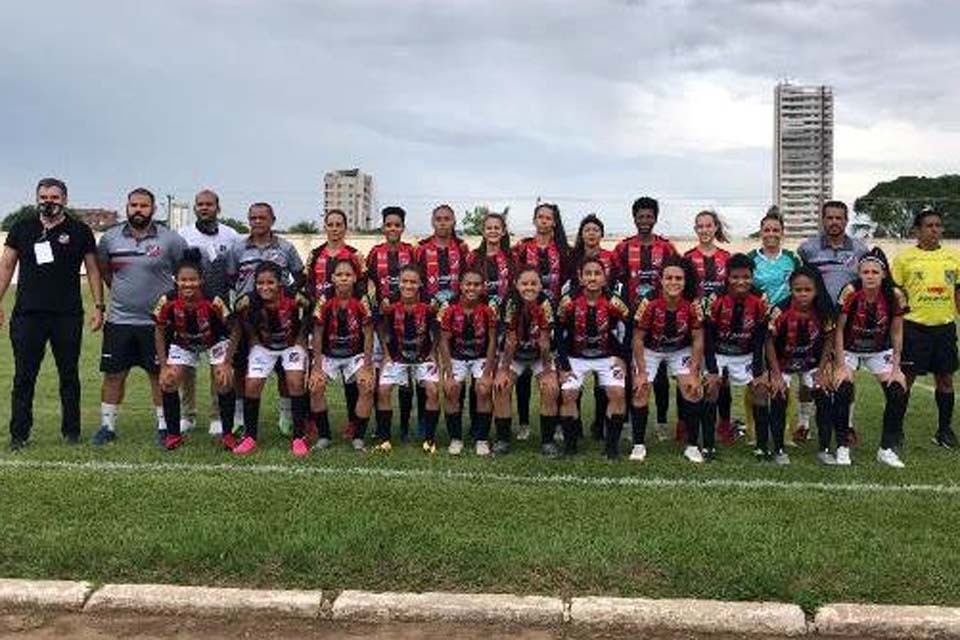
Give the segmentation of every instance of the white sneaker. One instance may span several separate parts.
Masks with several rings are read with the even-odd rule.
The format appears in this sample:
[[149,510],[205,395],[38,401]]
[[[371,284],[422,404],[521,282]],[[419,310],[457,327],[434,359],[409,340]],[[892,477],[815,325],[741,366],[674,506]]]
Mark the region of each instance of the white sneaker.
[[791,462],[790,458],[788,454],[782,450],[780,450],[774,454],[774,463],[779,466],[788,466]]
[[180,429],[182,434],[191,432],[194,428],[195,424],[194,420],[187,418],[181,418],[180,423]]
[[683,454],[685,458],[691,462],[699,464],[704,462],[704,459],[698,447],[692,445],[688,445],[685,449]]
[[321,451],[326,449],[330,447],[332,443],[329,438],[322,437],[318,439],[312,447],[314,451]]
[[836,464],[839,466],[850,466],[852,463],[850,455],[850,448],[843,446],[836,448]]
[[528,440],[531,434],[531,429],[530,425],[520,424],[516,432],[516,439],[522,441]]
[[817,453],[816,458],[822,465],[827,466],[833,466],[837,464],[837,459],[828,451],[824,450]]
[[638,444],[633,446],[632,450],[629,457],[629,460],[634,461],[641,462],[645,460],[647,452],[646,448],[644,444]]
[[458,439],[453,439],[450,443],[448,449],[448,453],[453,456],[458,456],[462,453],[463,447],[463,442]]
[[491,450],[488,441],[481,441],[476,441],[475,451],[476,455],[480,457],[485,457],[490,456]]
[[655,427],[655,431],[657,439],[660,443],[666,441],[669,437],[669,428],[668,424],[664,423],[657,423]]
[[221,436],[223,433],[223,428],[221,419],[210,420],[209,428],[208,432],[210,436]]
[[352,447],[355,451],[360,452],[365,451],[365,447],[364,440],[359,438],[352,439]]
[[877,461],[887,466],[895,468],[904,468],[905,464],[900,459],[896,452],[892,449],[879,449],[877,453]]

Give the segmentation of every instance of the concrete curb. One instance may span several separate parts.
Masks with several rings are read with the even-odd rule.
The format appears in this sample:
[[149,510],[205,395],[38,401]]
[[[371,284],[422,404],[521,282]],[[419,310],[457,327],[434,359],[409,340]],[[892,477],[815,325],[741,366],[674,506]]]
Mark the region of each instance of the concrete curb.
[[92,595],[84,608],[85,612],[131,611],[180,615],[219,616],[251,614],[271,614],[284,617],[307,618],[320,618],[322,607],[322,591],[250,590],[246,589],[140,584],[107,584]]
[[588,597],[573,599],[570,611],[570,620],[573,625],[581,627],[641,631],[672,631],[714,634],[800,636],[808,632],[804,612],[796,605],[773,603],[731,602],[682,599],[669,600]]
[[41,607],[61,609],[78,610],[82,609],[88,597],[93,590],[93,586],[89,582],[0,579],[0,606],[13,607]]
[[827,604],[818,610],[813,624],[817,633],[827,636],[846,636],[888,638],[960,638],[960,608],[952,608],[932,606],[913,606],[846,604]]
[[383,623],[396,621],[411,622],[439,622],[473,624],[510,624],[530,626],[558,626],[564,623],[565,604],[558,598],[501,594],[435,593],[378,593],[348,590],[343,592],[333,603],[332,616],[335,621]]

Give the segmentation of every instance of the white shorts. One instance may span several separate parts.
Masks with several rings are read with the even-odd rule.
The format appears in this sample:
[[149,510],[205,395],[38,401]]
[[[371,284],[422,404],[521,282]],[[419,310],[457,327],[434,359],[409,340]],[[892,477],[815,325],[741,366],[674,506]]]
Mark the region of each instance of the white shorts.
[[816,368],[809,371],[798,373],[782,373],[782,378],[787,388],[789,389],[793,375],[799,375],[801,380],[801,385],[805,387],[812,388],[815,386],[814,381],[814,376],[817,370]]
[[514,359],[510,367],[512,372],[518,376],[522,375],[525,371],[530,370],[534,376],[538,376],[546,370],[541,359],[530,361],[523,361]]
[[[196,367],[203,352],[185,349],[175,344],[169,346],[166,364],[170,365],[196,368]],[[210,365],[214,366],[222,364],[225,360],[229,340],[223,340],[210,347],[207,351],[209,359]]]
[[451,359],[451,365],[453,378],[459,383],[463,382],[469,377],[476,379],[482,378],[484,372],[486,361],[485,357],[480,359],[466,360]]
[[652,383],[657,374],[661,362],[665,362],[668,376],[673,377],[680,375],[686,375],[690,373],[690,368],[693,364],[692,359],[692,351],[690,347],[689,347],[670,352],[659,352],[644,348],[644,356],[647,380]]
[[727,378],[732,386],[746,386],[750,384],[754,378],[753,371],[753,354],[748,354],[735,356],[730,355],[716,354],[717,367],[721,375],[726,371]]
[[871,373],[875,375],[883,375],[888,374],[893,370],[892,359],[893,349],[889,349],[881,352],[865,353],[858,353],[847,351],[844,352],[844,363],[847,368],[854,372],[860,368],[865,368]]
[[341,374],[344,383],[349,383],[353,381],[358,371],[363,367],[365,354],[359,354],[355,356],[339,358],[334,357],[322,356],[321,363],[321,368],[325,377],[329,382],[337,379]]
[[625,387],[625,371],[622,364],[618,363],[614,357],[591,359],[570,357],[569,360],[571,369],[570,375],[560,388],[564,390],[574,390],[582,388],[586,378],[591,371],[598,375],[598,382],[601,387]]
[[416,383],[439,382],[439,369],[435,363],[431,361],[426,362],[414,364],[406,364],[395,362],[391,362],[383,366],[380,376],[380,385],[396,385],[407,386],[410,373]]
[[299,345],[292,346],[282,350],[269,350],[260,345],[253,345],[248,356],[248,365],[247,378],[262,379],[268,378],[279,360],[284,371],[306,371],[307,354],[306,349]]

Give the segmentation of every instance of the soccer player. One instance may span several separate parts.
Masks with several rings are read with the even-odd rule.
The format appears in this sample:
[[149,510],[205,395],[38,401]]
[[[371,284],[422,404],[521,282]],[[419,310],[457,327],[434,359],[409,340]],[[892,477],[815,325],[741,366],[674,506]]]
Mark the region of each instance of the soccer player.
[[351,256],[336,259],[330,272],[334,283],[333,294],[322,298],[315,304],[313,331],[313,362],[309,383],[313,419],[319,431],[315,449],[322,450],[330,445],[332,437],[330,430],[325,391],[330,382],[342,376],[345,388],[349,385],[356,389],[356,427],[349,435],[354,449],[361,452],[364,448],[364,439],[373,403],[375,373],[373,361],[373,315],[366,292],[358,283],[360,276],[356,262]]
[[506,300],[512,287],[515,267],[512,256],[505,216],[499,213],[488,213],[483,220],[483,237],[477,248],[469,255],[468,265],[482,273],[484,280],[484,292],[487,303],[495,310],[499,310],[502,302]]
[[755,455],[760,459],[773,459],[777,465],[790,465],[790,458],[783,449],[787,401],[791,376],[798,373],[802,383],[813,390],[818,430],[818,461],[828,465],[835,464],[835,457],[829,453],[833,428],[837,430],[837,443],[839,447],[847,446],[848,421],[837,421],[832,395],[833,381],[831,366],[835,307],[824,286],[818,270],[806,265],[798,268],[789,276],[790,296],[771,311],[765,350],[769,373],[770,403],[770,430],[773,442],[772,452],[768,450],[767,433],[758,422]]
[[[726,385],[750,388],[757,402],[753,406],[755,422],[767,424],[768,416],[765,394],[766,378],[764,374],[764,348],[768,309],[764,296],[753,287],[753,261],[744,254],[734,254],[726,264],[726,281],[724,287],[713,294],[708,305],[705,320],[705,363],[706,373],[704,417],[702,428],[703,454],[707,460],[715,458],[714,428],[718,398]],[[721,432],[721,438],[729,442],[733,436],[732,432]]]
[[913,222],[918,245],[898,253],[894,259],[892,272],[895,281],[903,287],[910,302],[910,310],[905,317],[903,355],[903,367],[909,391],[918,376],[933,374],[935,381],[935,399],[938,411],[938,425],[934,440],[936,445],[950,449],[957,447],[957,440],[952,423],[955,402],[953,376],[958,367],[957,340],[955,319],[960,303],[957,293],[960,282],[960,252],[942,246],[943,226],[942,214],[928,207],[917,213]]
[[180,387],[187,371],[195,369],[203,352],[208,354],[211,370],[211,378],[217,391],[220,411],[225,429],[215,434],[228,447],[233,443],[232,422],[235,397],[233,382],[232,356],[234,348],[228,324],[230,314],[226,304],[220,297],[208,298],[204,293],[204,277],[200,249],[192,248],[186,251],[175,269],[175,289],[158,300],[154,313],[156,352],[161,358],[160,382],[167,433],[162,444],[168,450],[176,449],[182,444]]
[[[841,421],[848,410],[846,405],[853,396],[853,372],[862,366],[875,376],[886,398],[880,447],[876,459],[881,463],[898,469],[904,466],[895,449],[900,446],[903,434],[903,421],[906,408],[906,380],[900,368],[902,349],[904,316],[909,310],[906,297],[902,290],[893,283],[885,255],[881,249],[875,248],[859,258],[857,279],[844,287],[840,294],[840,308],[835,339],[836,363],[834,369],[837,408],[841,413],[836,420]],[[850,465],[850,451],[848,447],[837,447],[836,464]]]
[[[542,289],[540,274],[535,266],[528,265],[520,268],[514,286],[502,310],[502,320],[504,327],[504,344],[495,380],[494,397],[494,418],[497,439],[492,450],[495,454],[506,454],[509,450],[512,416],[511,406],[512,390],[519,376],[529,370],[538,381],[540,396],[541,451],[548,456],[556,453],[553,441],[558,421],[558,404],[559,391],[554,363],[554,356],[551,340],[554,327],[554,314],[552,305]],[[488,455],[489,451],[478,451],[478,455]]]
[[478,451],[488,447],[491,418],[493,377],[496,365],[496,332],[497,318],[495,310],[483,301],[483,278],[478,270],[467,268],[460,273],[459,296],[440,309],[439,316],[440,336],[439,349],[443,386],[447,428],[450,439],[449,452],[452,456],[462,453],[462,384],[472,378],[476,394],[476,412],[471,425]]
[[650,382],[657,375],[661,365],[665,365],[667,375],[676,379],[681,394],[678,415],[686,426],[684,457],[692,463],[703,463],[704,459],[698,446],[698,432],[702,411],[702,388],[700,378],[700,367],[703,356],[703,342],[702,311],[696,296],[696,275],[690,262],[678,256],[668,256],[662,263],[661,283],[655,298],[642,300],[635,311],[632,341],[633,361],[633,447],[630,460],[641,462],[646,458],[645,435],[647,423]]
[[244,438],[232,450],[235,455],[246,455],[252,453],[257,445],[260,399],[267,378],[278,366],[282,369],[287,391],[290,395],[293,420],[291,451],[295,457],[303,457],[310,453],[304,430],[309,410],[309,401],[305,391],[305,379],[307,359],[305,327],[305,316],[310,304],[307,298],[299,294],[289,295],[283,285],[284,273],[281,267],[270,261],[263,261],[258,265],[254,274],[255,291],[237,300],[236,311],[250,346],[244,396]]
[[376,432],[378,443],[375,450],[382,452],[391,452],[392,391],[395,386],[406,387],[412,377],[415,384],[422,385],[426,395],[425,416],[425,437],[421,448],[430,455],[436,452],[436,429],[439,417],[439,372],[434,352],[437,333],[436,311],[431,304],[423,301],[421,295],[422,280],[419,270],[412,264],[399,269],[399,299],[394,302],[383,300],[378,327],[380,340],[384,347],[383,363],[377,393]]
[[579,265],[579,284],[576,291],[564,297],[559,304],[557,315],[558,373],[562,399],[560,411],[564,438],[564,453],[568,455],[576,453],[578,435],[575,423],[578,412],[577,402],[586,377],[592,372],[597,376],[598,386],[606,394],[605,413],[600,419],[606,419],[605,455],[610,459],[619,459],[619,442],[626,414],[625,397],[625,365],[621,356],[623,348],[616,336],[619,325],[629,317],[629,310],[619,298],[606,292],[606,272],[603,262],[597,257],[587,257]]

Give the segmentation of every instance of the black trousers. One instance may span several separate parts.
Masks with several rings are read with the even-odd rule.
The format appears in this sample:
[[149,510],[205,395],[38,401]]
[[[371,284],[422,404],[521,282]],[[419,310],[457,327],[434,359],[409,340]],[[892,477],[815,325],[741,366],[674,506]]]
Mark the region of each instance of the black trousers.
[[80,436],[80,385],[78,369],[83,327],[83,316],[51,313],[30,313],[13,315],[10,325],[10,336],[15,362],[15,372],[11,397],[12,407],[10,425],[11,438],[24,440],[28,438],[33,422],[32,408],[36,381],[46,350],[46,342],[50,342],[59,375],[61,406],[61,434],[66,435]]

